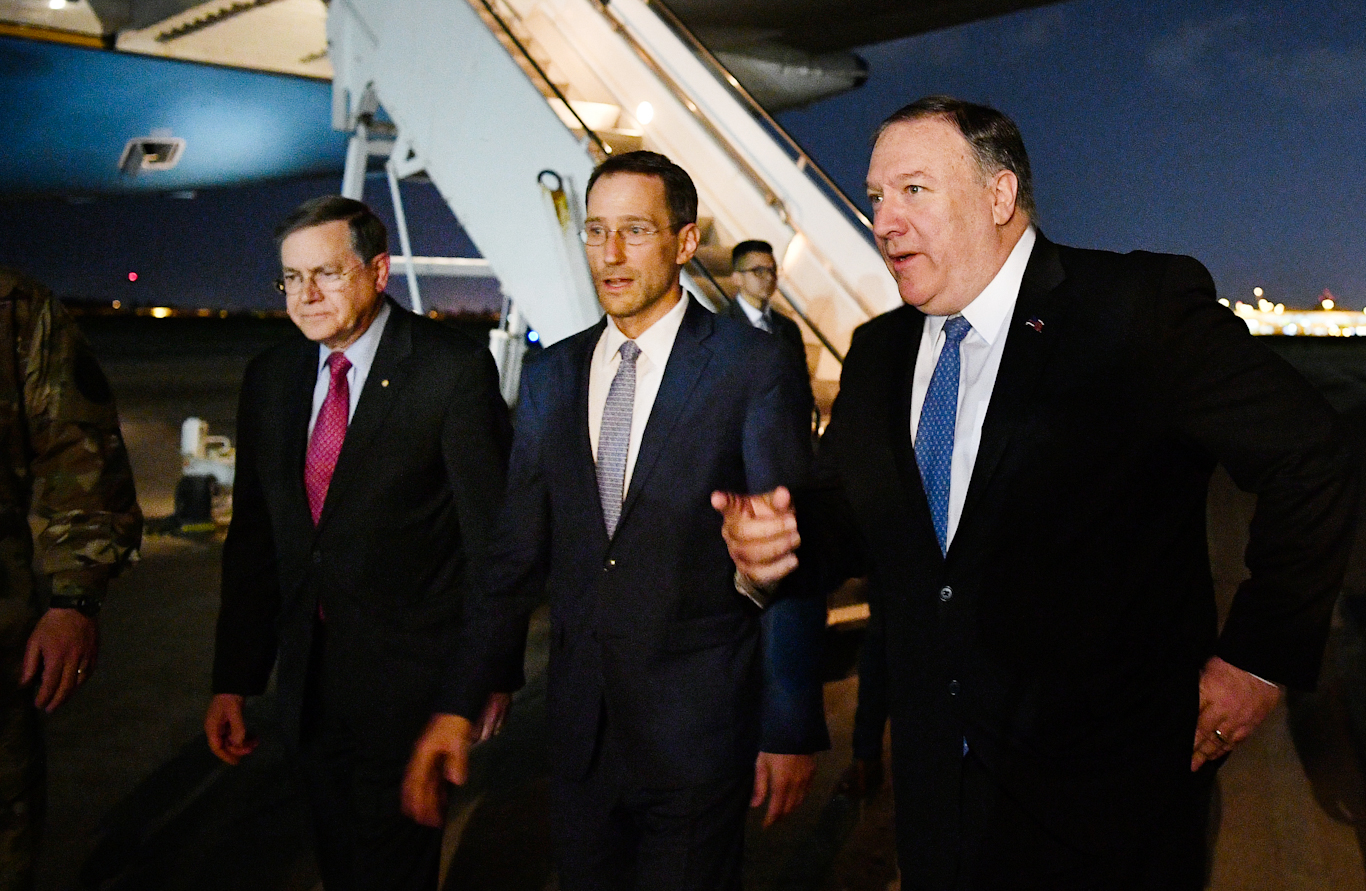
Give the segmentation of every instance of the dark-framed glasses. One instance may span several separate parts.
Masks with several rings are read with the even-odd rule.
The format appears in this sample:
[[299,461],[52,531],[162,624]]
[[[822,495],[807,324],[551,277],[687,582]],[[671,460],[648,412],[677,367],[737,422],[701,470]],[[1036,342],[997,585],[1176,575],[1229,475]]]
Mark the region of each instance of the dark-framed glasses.
[[777,277],[778,271],[775,266],[761,265],[736,270],[739,274],[752,275],[759,277]]
[[631,223],[618,228],[609,227],[599,223],[588,223],[580,233],[581,240],[588,246],[603,246],[613,233],[619,234],[627,245],[640,246],[647,244],[664,230],[645,223]]

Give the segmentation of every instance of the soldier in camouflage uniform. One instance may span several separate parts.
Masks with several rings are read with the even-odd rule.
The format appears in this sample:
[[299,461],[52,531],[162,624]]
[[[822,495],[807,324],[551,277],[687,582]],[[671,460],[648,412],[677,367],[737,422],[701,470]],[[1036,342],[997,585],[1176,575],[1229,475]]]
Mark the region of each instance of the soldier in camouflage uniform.
[[43,285],[0,267],[0,891],[30,888],[44,801],[44,767],[39,711],[52,712],[93,671],[98,639],[96,617],[108,579],[135,557],[141,534],[141,515],[136,503],[132,476],[110,388],[81,332]]

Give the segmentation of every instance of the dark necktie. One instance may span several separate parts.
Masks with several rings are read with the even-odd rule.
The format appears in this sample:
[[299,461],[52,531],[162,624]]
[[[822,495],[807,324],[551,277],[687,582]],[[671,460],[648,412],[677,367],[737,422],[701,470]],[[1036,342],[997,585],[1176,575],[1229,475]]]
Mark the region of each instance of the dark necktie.
[[971,329],[970,323],[962,316],[953,316],[944,325],[945,341],[931,378],[918,424],[914,447],[937,538],[944,553],[947,549],[950,486],[960,375],[960,344]]
[[772,334],[774,330],[771,319],[771,310],[766,308],[759,316],[756,325],[760,329]]
[[604,408],[600,430],[596,464],[599,492],[607,534],[612,538],[620,518],[624,494],[624,484],[630,440],[636,383],[636,362],[641,350],[634,341],[627,340],[619,348],[621,362],[611,384]]
[[346,376],[351,364],[342,352],[333,352],[326,361],[331,377],[328,391],[315,422],[306,457],[304,476],[305,486],[313,521],[317,525],[346,433],[350,406],[349,387]]

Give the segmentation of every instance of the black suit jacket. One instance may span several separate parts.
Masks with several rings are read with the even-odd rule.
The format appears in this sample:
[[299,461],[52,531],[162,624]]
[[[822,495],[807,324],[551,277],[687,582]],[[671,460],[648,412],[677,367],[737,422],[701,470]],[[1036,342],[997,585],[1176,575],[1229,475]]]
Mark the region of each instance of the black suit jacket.
[[[674,787],[715,779],[751,767],[762,740],[763,750],[784,753],[816,751],[827,746],[819,685],[795,684],[800,702],[783,702],[785,691],[765,679],[760,657],[760,612],[733,588],[733,565],[721,536],[721,518],[709,502],[711,491],[754,492],[803,482],[809,469],[809,435],[800,405],[800,382],[779,343],[761,332],[713,315],[690,299],[649,417],[614,538],[606,536],[588,430],[588,385],[592,354],[606,321],[548,348],[523,368],[507,497],[481,590],[479,613],[471,623],[442,710],[474,717],[489,691],[507,686],[521,667],[526,617],[548,585],[551,619],[548,707],[556,772],[570,779],[586,775],[605,727],[612,733],[622,762],[612,766],[625,780],[651,787]],[[765,721],[760,713],[781,708],[799,709],[799,719]]]
[[[790,348],[790,356],[797,364],[804,383],[804,391],[807,402],[807,415],[810,416],[814,403],[805,345],[800,327],[795,321],[775,309],[771,309],[769,314],[774,334],[786,345]],[[722,311],[722,315],[736,320],[750,327],[754,327],[739,302],[744,299],[737,294]]]
[[330,665],[340,666],[340,676],[328,680],[350,695],[357,726],[370,729],[377,744],[404,755],[430,712],[444,650],[454,645],[462,617],[468,559],[486,545],[501,497],[511,433],[490,352],[475,340],[391,304],[391,312],[347,433],[318,525],[312,522],[302,477],[319,348],[302,337],[262,353],[248,365],[240,397],[233,518],[224,547],[221,613],[218,620],[213,682],[215,693],[262,694],[278,654],[278,699],[286,737],[297,740],[310,649],[319,605],[325,613]]
[[[1104,861],[1188,791],[1201,666],[1213,653],[1266,679],[1298,687],[1314,683],[1343,562],[1354,487],[1330,408],[1301,377],[1249,335],[1245,323],[1216,301],[1210,275],[1191,258],[1145,253],[1122,255],[1055,246],[1040,237],[1030,258],[1008,334],[960,524],[946,557],[938,548],[909,435],[910,388],[924,315],[906,306],[862,325],[853,339],[815,472],[824,485],[800,503],[806,571],[822,568],[828,577],[869,573],[889,683],[901,861],[909,887],[949,887],[954,863],[964,738],[997,784],[1082,857]],[[1222,634],[1218,632],[1205,529],[1206,486],[1217,461],[1259,499],[1247,555],[1252,577],[1242,585]]]

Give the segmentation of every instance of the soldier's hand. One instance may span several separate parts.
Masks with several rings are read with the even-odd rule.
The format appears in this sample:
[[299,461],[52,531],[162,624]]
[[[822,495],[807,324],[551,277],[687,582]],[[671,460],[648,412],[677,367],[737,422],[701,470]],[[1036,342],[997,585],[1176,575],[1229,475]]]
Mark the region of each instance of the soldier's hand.
[[20,685],[26,685],[41,676],[35,696],[35,706],[50,713],[63,703],[76,687],[93,673],[98,646],[98,628],[96,620],[74,609],[52,608],[43,614],[27,642]]
[[257,747],[258,741],[247,729],[243,713],[244,696],[234,694],[216,694],[212,699],[205,718],[204,726],[209,745],[215,755],[228,764],[235,765]]

